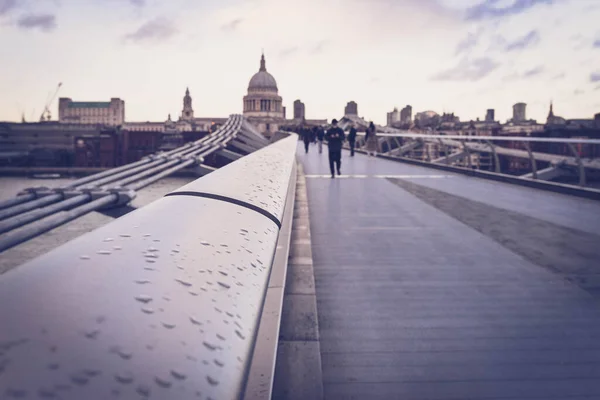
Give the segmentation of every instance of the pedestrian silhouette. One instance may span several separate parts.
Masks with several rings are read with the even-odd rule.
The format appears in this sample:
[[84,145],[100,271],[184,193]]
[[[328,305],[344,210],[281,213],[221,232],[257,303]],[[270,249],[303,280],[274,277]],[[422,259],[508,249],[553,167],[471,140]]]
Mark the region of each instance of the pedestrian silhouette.
[[374,123],[370,122],[369,126],[366,132],[366,150],[368,155],[370,156],[372,155],[377,156],[378,148],[379,146]]
[[329,162],[331,174],[331,178],[335,178],[335,174],[334,163],[337,168],[337,174],[341,176],[341,153],[343,141],[345,140],[345,135],[343,130],[338,127],[336,118],[332,120],[332,125],[326,134],[326,138],[328,142],[329,158]]
[[352,157],[354,156],[356,137],[357,131],[353,125],[352,124],[347,138],[350,148],[350,156]]
[[305,153],[307,154],[309,149],[309,145],[311,141],[311,133],[309,130],[302,128],[301,131],[302,136],[304,144],[305,149]]
[[320,127],[315,127],[316,131],[317,138],[318,142],[318,149],[320,155],[322,152],[324,136],[325,136],[324,130]]

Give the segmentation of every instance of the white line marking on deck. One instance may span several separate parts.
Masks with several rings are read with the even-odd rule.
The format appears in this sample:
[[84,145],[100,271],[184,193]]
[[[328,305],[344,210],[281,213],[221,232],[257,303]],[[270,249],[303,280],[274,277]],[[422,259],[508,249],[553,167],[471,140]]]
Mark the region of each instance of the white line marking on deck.
[[[394,179],[435,179],[454,178],[450,175],[340,175],[336,175],[335,179],[359,179],[372,178],[385,179],[389,178]],[[317,179],[326,178],[331,179],[331,175],[305,175],[306,178],[311,179]]]

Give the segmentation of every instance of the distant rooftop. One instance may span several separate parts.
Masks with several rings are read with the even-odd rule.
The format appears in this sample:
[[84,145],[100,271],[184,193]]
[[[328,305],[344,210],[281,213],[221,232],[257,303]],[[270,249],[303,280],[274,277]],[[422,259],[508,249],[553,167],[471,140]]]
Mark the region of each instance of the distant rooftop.
[[111,103],[109,102],[70,102],[67,107],[70,108],[109,108]]

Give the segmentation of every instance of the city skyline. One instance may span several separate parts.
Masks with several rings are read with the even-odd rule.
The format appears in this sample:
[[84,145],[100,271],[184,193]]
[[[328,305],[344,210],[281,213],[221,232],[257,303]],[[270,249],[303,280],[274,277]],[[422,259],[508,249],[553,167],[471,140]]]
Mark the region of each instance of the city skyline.
[[[219,117],[241,112],[248,79],[256,72],[262,47],[290,117],[296,98],[306,104],[306,118],[340,118],[347,101],[357,101],[360,115],[385,126],[386,112],[410,104],[415,111],[453,112],[463,120],[484,119],[488,108],[496,109],[496,119],[504,122],[512,116],[512,104],[527,102],[527,116],[544,122],[551,100],[556,114],[568,118],[591,118],[600,108],[600,31],[593,22],[600,17],[600,3],[593,0],[347,0],[308,0],[298,4],[275,0],[227,1],[90,0],[35,3],[27,0],[0,0],[0,46],[11,51],[10,61],[0,64],[0,120],[38,119],[48,95],[60,81],[64,83],[59,96],[88,101],[105,101],[115,96],[125,100],[127,121],[163,120],[181,112],[181,95],[188,86],[194,98],[196,116]],[[50,109],[56,119],[58,100]]]

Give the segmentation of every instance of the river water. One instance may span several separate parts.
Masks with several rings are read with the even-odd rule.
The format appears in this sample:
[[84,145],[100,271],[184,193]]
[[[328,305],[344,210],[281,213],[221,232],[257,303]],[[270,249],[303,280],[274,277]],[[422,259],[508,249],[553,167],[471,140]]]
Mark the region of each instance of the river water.
[[[5,272],[27,261],[45,253],[81,235],[113,221],[116,217],[97,212],[91,212],[79,218],[8,250],[0,254],[0,274]],[[167,177],[139,191],[130,206],[134,208],[140,208],[162,197],[166,194],[188,183],[195,179],[186,177]],[[0,177],[0,200],[12,198],[24,189],[37,186],[57,187],[67,183],[72,179],[31,179],[20,177]]]

